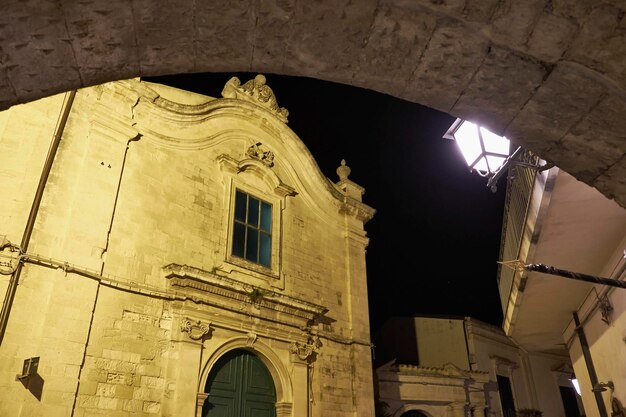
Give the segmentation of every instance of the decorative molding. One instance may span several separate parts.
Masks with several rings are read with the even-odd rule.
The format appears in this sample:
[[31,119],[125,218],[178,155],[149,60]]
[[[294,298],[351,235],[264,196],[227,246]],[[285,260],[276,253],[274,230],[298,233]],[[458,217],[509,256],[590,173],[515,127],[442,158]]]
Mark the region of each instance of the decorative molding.
[[482,338],[504,344],[509,346],[516,347],[515,343],[508,337],[507,337],[502,328],[497,326],[486,323],[474,318],[464,318],[463,320],[467,328],[467,332],[470,336]]
[[265,166],[272,167],[274,164],[274,153],[270,150],[265,151],[261,149],[262,143],[258,142],[249,147],[246,152],[246,155],[250,156],[251,158],[256,159],[262,162]]
[[275,95],[270,87],[266,83],[265,75],[259,74],[253,79],[248,81],[242,85],[238,77],[232,77],[225,85],[222,92],[222,97],[227,98],[244,100],[258,104],[272,112],[280,121],[287,123],[289,112],[284,108],[279,107]]
[[275,408],[276,406],[276,417],[285,417],[292,416],[293,403],[281,402],[280,403],[276,403]]
[[284,183],[276,173],[268,168],[269,167],[266,163],[259,160],[258,158],[254,159],[253,158],[245,159],[239,161],[226,154],[221,154],[216,159],[221,169],[232,174],[238,174],[242,172],[253,172],[257,174],[277,195],[281,197],[290,196],[294,196],[298,194],[294,188]]
[[193,340],[202,340],[208,335],[211,330],[210,325],[212,323],[202,323],[201,320],[195,320],[188,318],[186,318],[181,321],[181,332],[185,332],[188,333],[189,338]]
[[139,131],[133,127],[129,127],[128,124],[111,118],[108,114],[104,119],[108,122],[103,124],[102,120],[95,119],[90,121],[90,125],[89,136],[95,136],[100,138],[104,138],[117,143],[121,146],[125,146],[128,140],[139,137]]
[[[258,287],[207,271],[185,265],[169,264],[163,268],[171,287],[197,302],[211,304],[209,297],[218,296],[228,300],[250,304],[256,303],[260,307],[300,318],[307,322],[311,322],[317,319],[329,310],[325,307],[294,298],[280,293]],[[249,296],[255,289],[263,294],[263,297],[254,301]]]
[[248,334],[247,332],[246,346],[251,347],[252,347],[257,340],[258,339],[258,335],[257,334],[253,332],[249,332]]
[[340,213],[350,215],[355,217],[359,220],[363,222],[364,224],[371,220],[376,212],[376,210],[369,206],[350,197],[344,195],[339,199],[341,200],[340,207]]
[[370,239],[366,236],[366,232],[362,230],[358,230],[351,229],[347,230],[343,233],[344,237],[358,243],[362,245],[363,249],[364,249],[368,246]]
[[491,359],[494,372],[497,374],[501,372],[508,374],[507,376],[511,377],[512,371],[519,368],[519,364],[510,360],[506,358],[495,355],[489,355],[490,359]]
[[306,343],[296,341],[291,343],[289,347],[290,352],[298,357],[301,361],[312,362],[315,360],[317,351],[320,346],[321,348],[321,342],[317,336],[311,336]]
[[480,375],[484,378],[488,378],[488,372],[480,371],[472,371],[464,370],[451,363],[449,363],[440,368],[436,367],[428,367],[405,364],[398,364],[394,366],[399,374],[416,375],[431,375],[446,376],[468,378],[472,376],[475,378]]
[[209,393],[203,392],[198,392],[197,395],[197,406],[201,412],[202,406],[203,408],[204,403],[209,396]]

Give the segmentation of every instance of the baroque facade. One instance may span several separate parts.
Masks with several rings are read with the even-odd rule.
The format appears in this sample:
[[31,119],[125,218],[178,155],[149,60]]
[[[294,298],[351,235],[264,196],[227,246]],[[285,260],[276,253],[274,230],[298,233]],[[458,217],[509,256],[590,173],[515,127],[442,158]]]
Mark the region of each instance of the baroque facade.
[[363,226],[376,212],[361,201],[364,189],[347,178],[351,169],[341,160],[338,183],[325,178],[303,142],[287,126],[288,111],[281,107],[262,74],[242,84],[235,76],[225,86],[221,98],[212,98],[133,79],[78,90],[13,107],[0,114],[0,289],[4,300],[0,324],[0,416],[110,416],[374,416],[365,256],[368,239]]

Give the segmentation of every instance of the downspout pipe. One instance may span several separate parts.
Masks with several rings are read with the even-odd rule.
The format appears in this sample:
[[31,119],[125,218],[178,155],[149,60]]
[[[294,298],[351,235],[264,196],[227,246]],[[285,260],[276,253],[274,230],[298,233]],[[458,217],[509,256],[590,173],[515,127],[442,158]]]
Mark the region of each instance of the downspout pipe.
[[[597,376],[590,351],[590,350],[583,327],[581,324],[579,317],[576,311],[574,311],[573,315],[575,326],[575,330],[578,336],[581,346],[583,355],[592,387],[595,386],[599,382]],[[599,412],[600,417],[608,417],[607,411],[601,392],[593,391]]]
[[[42,171],[27,221],[20,245],[20,254],[26,253],[29,245],[47,181],[53,165],[62,135],[68,119],[76,93],[75,89],[66,94],[61,114],[54,133]],[[24,263],[20,261],[10,278],[0,314],[0,346],[2,345],[9,318],[10,313],[17,289],[21,272]]]

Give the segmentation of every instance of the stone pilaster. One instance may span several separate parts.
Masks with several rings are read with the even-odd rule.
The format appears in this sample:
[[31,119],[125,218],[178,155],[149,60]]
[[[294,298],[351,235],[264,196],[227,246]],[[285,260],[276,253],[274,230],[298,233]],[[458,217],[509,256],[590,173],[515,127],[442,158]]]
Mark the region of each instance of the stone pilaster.
[[466,403],[464,402],[454,402],[449,404],[449,412],[448,416],[451,417],[467,417],[466,414]]

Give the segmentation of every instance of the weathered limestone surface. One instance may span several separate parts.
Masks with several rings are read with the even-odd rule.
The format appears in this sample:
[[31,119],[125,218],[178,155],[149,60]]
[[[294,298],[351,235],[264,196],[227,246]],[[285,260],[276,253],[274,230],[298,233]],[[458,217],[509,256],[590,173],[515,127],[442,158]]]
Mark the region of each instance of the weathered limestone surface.
[[[363,226],[375,212],[360,200],[364,189],[342,174],[336,184],[325,178],[303,143],[286,125],[287,112],[278,106],[272,93],[266,101],[248,95],[232,79],[220,100],[132,79],[81,89],[76,94],[42,198],[0,350],[0,416],[14,417],[57,416],[201,416],[206,381],[217,360],[231,349],[246,349],[258,355],[271,373],[276,389],[277,417],[298,416],[373,417],[374,410],[365,259],[368,240]],[[20,243],[41,170],[67,94],[63,94],[12,107],[0,115],[0,238]],[[273,204],[272,265],[266,269],[230,254],[234,187],[241,188]],[[15,380],[25,358],[39,356],[42,391]],[[1,273],[1,295],[5,294],[10,275]],[[253,85],[267,87],[259,75]]]
[[[201,72],[246,71],[305,76],[369,88],[431,107],[459,117],[480,121],[549,160],[626,208],[626,140],[621,123],[626,113],[626,47],[625,2],[621,0],[588,1],[570,0],[447,0],[441,1],[423,0],[298,2],[291,0],[276,2],[241,1],[221,2],[90,0],[74,3],[45,0],[13,1],[4,3],[0,21],[0,109],[57,93],[109,81],[141,76]],[[609,102],[611,112],[603,111]]]

